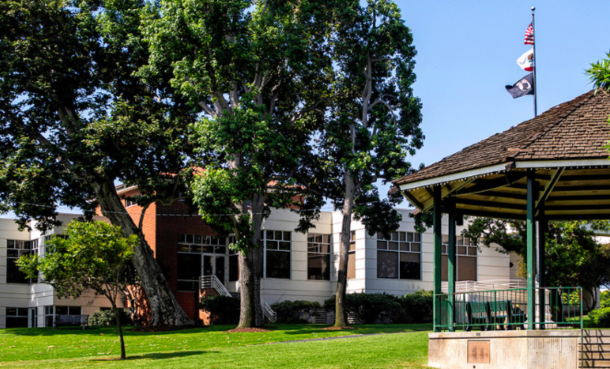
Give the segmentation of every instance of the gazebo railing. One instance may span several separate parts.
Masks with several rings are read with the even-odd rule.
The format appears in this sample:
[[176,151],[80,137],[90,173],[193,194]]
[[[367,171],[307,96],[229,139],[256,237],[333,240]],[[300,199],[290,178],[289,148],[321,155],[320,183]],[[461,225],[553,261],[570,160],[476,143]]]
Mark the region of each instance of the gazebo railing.
[[436,315],[434,325],[435,331],[447,330],[451,331],[528,329],[528,324],[533,324],[533,329],[554,329],[583,328],[582,309],[582,289],[578,287],[536,287],[534,291],[535,313],[533,318],[528,317],[528,293],[527,288],[515,288],[511,289],[461,292],[450,294],[435,294],[435,303]]

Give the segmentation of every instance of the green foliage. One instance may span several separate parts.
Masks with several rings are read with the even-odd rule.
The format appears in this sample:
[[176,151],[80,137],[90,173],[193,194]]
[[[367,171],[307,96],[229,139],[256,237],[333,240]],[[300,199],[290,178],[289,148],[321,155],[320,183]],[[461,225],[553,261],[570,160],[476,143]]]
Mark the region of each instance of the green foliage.
[[[88,322],[89,326],[116,326],[116,315],[114,310],[99,310],[89,316]],[[132,324],[130,313],[128,311],[121,309],[119,312],[119,318],[121,322],[121,325],[128,325]]]
[[610,308],[601,308],[588,312],[588,316],[594,327],[599,328],[610,328]]
[[212,322],[215,324],[236,324],[239,322],[240,310],[240,300],[236,298],[226,296],[222,296],[208,296],[201,300],[199,305],[200,309],[207,311],[212,315]]
[[317,310],[322,308],[322,306],[319,302],[311,301],[298,300],[296,301],[285,301],[272,304],[271,307],[277,314],[277,323],[284,324],[297,324],[308,323],[308,318],[317,316]]
[[406,323],[410,324],[417,323],[425,323],[432,322],[433,314],[433,291],[428,291],[423,290],[408,294],[398,298],[398,301],[402,307],[393,313],[392,318],[392,323]]
[[[345,310],[348,315],[353,315],[357,321],[364,324],[383,323],[390,323],[396,310],[401,308],[398,297],[390,294],[382,293],[374,293],[370,294],[364,293],[351,293],[346,295],[346,303]],[[323,305],[325,310],[330,311],[335,311],[336,296],[333,296],[325,301]]]
[[600,308],[610,308],[610,291],[606,290],[600,293]]
[[610,52],[606,54],[606,58],[601,60],[597,62],[591,63],[591,67],[586,71],[590,78],[597,88],[605,90],[610,90]]
[[[78,298],[86,290],[93,290],[96,294],[105,296],[110,302],[113,309],[117,309],[116,302],[122,295],[124,290],[135,284],[137,277],[132,262],[135,248],[139,241],[137,236],[123,237],[121,229],[102,221],[88,222],[74,220],[65,227],[66,238],[54,237],[49,239],[46,243],[46,254],[42,257],[38,255],[26,255],[19,258],[17,262],[21,271],[31,278],[41,275],[45,284],[51,285],[59,298]],[[125,360],[125,350],[120,320],[117,322],[120,338],[121,358]]]

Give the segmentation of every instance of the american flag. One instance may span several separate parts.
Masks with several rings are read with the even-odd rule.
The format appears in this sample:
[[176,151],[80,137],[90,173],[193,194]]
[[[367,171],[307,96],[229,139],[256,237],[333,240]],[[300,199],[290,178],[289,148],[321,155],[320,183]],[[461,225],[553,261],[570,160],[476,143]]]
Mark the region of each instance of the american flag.
[[530,23],[526,31],[524,39],[524,44],[529,45],[534,45],[534,30],[532,24]]

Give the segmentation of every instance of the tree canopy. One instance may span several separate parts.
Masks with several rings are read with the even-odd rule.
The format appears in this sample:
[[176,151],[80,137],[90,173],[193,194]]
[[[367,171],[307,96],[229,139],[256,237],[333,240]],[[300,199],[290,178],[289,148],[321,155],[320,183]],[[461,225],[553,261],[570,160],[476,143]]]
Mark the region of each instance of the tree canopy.
[[80,209],[90,218],[99,204],[102,213],[116,225],[120,225],[124,235],[139,234],[140,244],[135,250],[134,263],[141,278],[152,309],[152,324],[191,324],[173,296],[149,247],[137,226],[126,212],[116,192],[115,183],[119,181],[129,186],[136,185],[141,193],[137,200],[143,205],[155,200],[175,197],[185,159],[189,149],[185,133],[187,125],[194,120],[194,111],[181,96],[175,94],[166,73],[146,82],[135,74],[148,63],[149,53],[141,33],[141,12],[147,2],[143,0],[60,0],[34,0],[0,2],[0,180],[0,212],[14,211],[20,226],[26,227],[33,218],[41,231],[57,224],[57,205],[62,204]]

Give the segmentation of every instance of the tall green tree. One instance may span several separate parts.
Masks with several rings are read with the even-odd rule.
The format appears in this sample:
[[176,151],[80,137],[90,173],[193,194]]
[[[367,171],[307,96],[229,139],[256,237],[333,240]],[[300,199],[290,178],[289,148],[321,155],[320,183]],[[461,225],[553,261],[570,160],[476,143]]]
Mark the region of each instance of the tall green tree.
[[117,181],[137,186],[142,194],[136,199],[143,207],[155,200],[176,198],[182,176],[181,172],[189,147],[185,142],[185,129],[194,119],[194,112],[181,97],[174,94],[167,75],[159,74],[156,79],[145,82],[135,73],[148,62],[149,54],[140,32],[141,14],[146,0],[18,0],[0,2],[0,212],[14,211],[21,227],[26,227],[33,218],[41,230],[57,224],[57,207],[59,203],[82,209],[87,217],[91,216],[99,204],[102,213],[115,225],[119,225],[125,236],[137,235],[139,240],[133,261],[140,277],[151,308],[151,324],[189,325],[193,323],[181,309],[138,226],[126,212],[114,186]]
[[322,171],[319,180],[336,209],[341,209],[343,215],[336,301],[336,317],[335,326],[346,326],[345,301],[351,223],[352,217],[362,221],[370,235],[380,232],[387,235],[391,231],[397,229],[401,217],[392,207],[403,200],[399,193],[390,194],[383,200],[377,187],[378,181],[387,182],[407,174],[413,169],[407,158],[420,148],[424,137],[419,126],[421,119],[421,100],[413,95],[412,85],[415,81],[414,66],[415,49],[411,31],[401,18],[400,10],[392,0],[369,0],[362,4],[356,0],[348,2],[337,11],[336,26],[330,42],[333,48],[333,61],[337,78],[334,104],[320,135],[318,150]]
[[204,220],[221,235],[234,234],[236,242],[229,247],[239,251],[241,310],[239,327],[263,326],[264,322],[260,293],[260,281],[263,275],[262,222],[270,213],[270,208],[297,207],[302,216],[298,231],[306,231],[318,215],[322,200],[321,193],[314,194],[311,188],[302,186],[296,177],[306,176],[308,166],[303,164],[312,153],[311,136],[322,120],[325,105],[330,98],[329,89],[332,79],[332,68],[327,40],[332,10],[325,1],[313,0],[220,1],[212,0],[164,0],[151,6],[145,29],[146,38],[151,50],[150,65],[139,73],[150,81],[168,71],[173,74],[172,85],[194,107],[199,108],[200,118],[192,127],[191,143],[196,147],[191,164],[202,169],[190,184],[193,200]]
[[59,298],[79,298],[85,290],[92,290],[98,295],[105,296],[110,302],[115,314],[119,335],[121,354],[121,359],[126,359],[125,347],[119,311],[117,301],[123,296],[123,292],[134,284],[133,261],[134,251],[139,242],[138,237],[134,235],[124,238],[121,229],[101,221],[90,222],[72,221],[65,227],[67,238],[53,237],[46,242],[46,248],[47,252],[45,256],[31,255],[22,256],[18,261],[19,268],[30,278],[36,278],[42,276],[43,282],[52,286]]

